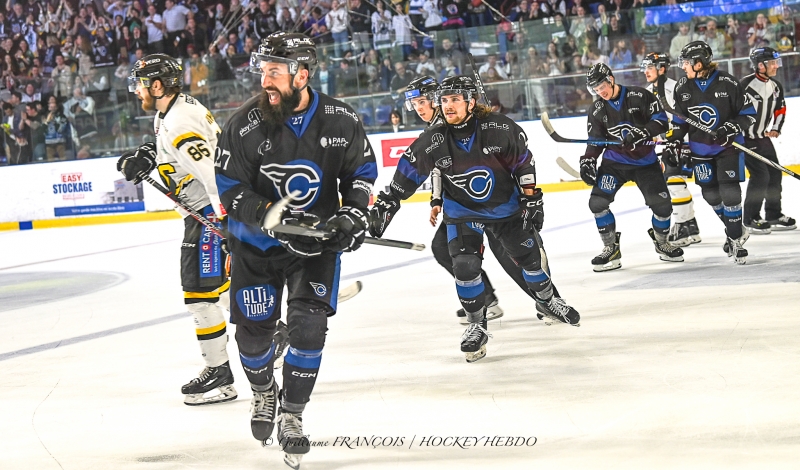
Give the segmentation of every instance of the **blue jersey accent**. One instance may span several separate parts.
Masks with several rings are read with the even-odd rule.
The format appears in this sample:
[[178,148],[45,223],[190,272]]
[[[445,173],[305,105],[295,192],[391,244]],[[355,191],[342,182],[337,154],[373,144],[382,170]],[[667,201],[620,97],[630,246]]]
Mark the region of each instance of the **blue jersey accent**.
[[661,121],[665,123],[665,124],[669,122],[668,116],[665,111],[662,110],[655,114],[651,116],[651,120]]
[[[716,144],[709,144],[689,140],[689,149],[695,154],[699,156],[714,156],[724,151],[728,147]],[[744,145],[744,138],[741,133],[734,138],[734,142]]]
[[317,94],[313,89],[309,88],[311,92],[312,98],[311,104],[306,112],[299,115],[291,116],[287,119],[286,123],[287,127],[293,131],[298,138],[302,137],[315,113],[319,102]]
[[290,347],[285,358],[285,363],[289,364],[296,367],[306,369],[319,369],[321,362],[322,349],[316,350],[303,350]]
[[341,253],[338,253],[336,259],[335,271],[334,276],[332,283],[331,290],[330,304],[334,311],[336,311],[338,303],[338,296],[340,280],[341,260]]
[[626,86],[620,86],[620,92],[619,97],[615,100],[609,100],[607,101],[615,110],[619,112],[622,108],[626,91]]
[[377,170],[377,166],[375,162],[370,162],[365,164],[358,167],[353,175],[350,176],[350,178],[360,178],[376,179],[378,174]]
[[409,163],[405,158],[401,158],[398,164],[397,170],[404,176],[419,186],[426,180],[428,175],[422,175],[417,172],[416,168]]
[[717,69],[711,76],[706,79],[695,78],[696,85],[700,88],[701,92],[705,92],[708,87],[714,80],[719,73]]
[[[458,237],[457,224],[446,224],[446,230],[448,243],[454,239]],[[480,224],[472,222],[468,222],[463,225],[476,232],[482,236],[484,232],[483,225],[484,224]]]
[[468,152],[470,151],[475,139],[476,131],[473,131],[472,135],[470,136],[468,141],[465,143],[460,140],[456,139],[456,144],[462,149]]
[[529,150],[519,156],[516,162],[511,169],[513,174],[520,166],[527,163],[530,159],[530,152]]
[[261,355],[257,356],[248,356],[240,352],[240,359],[243,365],[251,369],[257,370],[262,368],[266,366],[268,362],[272,359],[275,349],[275,345],[274,340],[268,351]]
[[253,227],[244,223],[231,218],[228,219],[228,230],[236,239],[254,246],[264,251],[275,246],[280,246],[280,243],[275,239],[264,234],[259,228]]
[[448,218],[457,219],[464,219],[485,220],[504,219],[516,215],[520,210],[518,199],[518,190],[514,187],[514,191],[509,201],[493,208],[482,207],[480,211],[473,211],[450,199],[445,194],[443,198],[443,211]]
[[644,166],[652,164],[657,161],[657,156],[653,148],[645,157],[638,159],[633,159],[626,155],[617,152],[610,148],[606,148],[603,158],[614,162],[637,166]]
[[217,173],[215,178],[218,192],[220,195],[223,194],[232,188],[240,183],[240,182],[219,173]]

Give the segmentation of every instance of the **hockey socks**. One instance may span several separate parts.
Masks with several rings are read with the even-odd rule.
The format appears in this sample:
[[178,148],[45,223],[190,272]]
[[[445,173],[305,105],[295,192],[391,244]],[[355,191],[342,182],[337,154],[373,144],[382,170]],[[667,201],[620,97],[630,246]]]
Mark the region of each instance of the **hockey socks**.
[[607,209],[599,213],[595,213],[594,216],[598,231],[602,237],[608,234],[614,234],[616,231],[616,227],[615,218],[613,214],[610,210]]
[[738,239],[742,237],[743,230],[742,219],[742,205],[739,204],[734,206],[724,206],[722,219],[725,225],[728,236],[733,239]]

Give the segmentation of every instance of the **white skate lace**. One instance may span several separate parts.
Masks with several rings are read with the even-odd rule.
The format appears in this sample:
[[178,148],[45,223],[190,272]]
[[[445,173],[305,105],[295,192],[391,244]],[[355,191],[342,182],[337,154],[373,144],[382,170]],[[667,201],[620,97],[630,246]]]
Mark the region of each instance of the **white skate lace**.
[[615,249],[615,245],[605,245],[600,255],[602,257],[608,257],[612,254]]
[[565,319],[567,319],[567,315],[570,311],[570,307],[566,304],[564,300],[558,297],[553,296],[548,303],[548,308],[553,312],[561,316]]
[[471,323],[467,329],[462,336],[461,340],[462,342],[467,340],[474,341],[479,339],[481,332],[491,338],[493,336],[479,323]]
[[204,381],[211,375],[213,371],[211,370],[212,369],[207,367],[203,369],[198,377],[191,380],[190,383],[200,383]]
[[274,392],[271,388],[269,391],[263,392],[253,391],[252,414],[252,420],[262,420],[271,421],[273,417],[272,417],[271,412],[274,408],[276,397]]
[[302,421],[299,416],[291,413],[284,413],[281,414],[282,423],[281,430],[282,438],[303,438]]

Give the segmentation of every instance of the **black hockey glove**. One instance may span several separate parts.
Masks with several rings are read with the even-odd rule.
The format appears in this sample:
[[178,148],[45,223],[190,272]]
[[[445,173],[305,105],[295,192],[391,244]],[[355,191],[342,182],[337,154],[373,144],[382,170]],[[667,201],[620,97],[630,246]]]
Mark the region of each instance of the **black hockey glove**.
[[631,127],[625,136],[623,141],[624,145],[630,147],[634,149],[638,146],[642,145],[648,141],[652,139],[649,131],[645,128],[641,128]]
[[369,231],[372,236],[378,238],[382,237],[386,229],[396,213],[400,208],[400,200],[390,193],[381,192],[371,208],[369,212]]
[[581,178],[587,185],[592,186],[596,186],[597,172],[597,159],[593,157],[583,156],[580,160],[580,174]]
[[156,160],[157,154],[156,145],[153,141],[141,145],[135,152],[129,152],[121,156],[117,163],[117,170],[121,172],[127,181],[131,181],[134,184],[139,184],[142,180],[141,174],[148,175],[156,166]]
[[[278,230],[265,230],[262,223],[262,231],[279,241],[284,248],[291,253],[299,257],[313,257],[321,255],[323,251],[323,241],[317,238],[308,236],[283,233]],[[312,228],[319,224],[320,220],[316,215],[311,214],[301,211],[293,211],[286,209],[282,215],[281,225],[285,225],[300,226]]]
[[367,215],[364,210],[356,207],[348,206],[343,206],[336,214],[327,221],[325,229],[333,232],[331,238],[325,241],[325,248],[337,252],[348,252],[357,250],[364,241],[368,224]]
[[727,146],[733,143],[736,136],[742,133],[742,129],[737,123],[731,122],[724,122],[716,131],[716,137],[715,142],[723,146]]
[[536,188],[533,195],[519,195],[519,203],[522,209],[523,230],[529,233],[533,233],[533,230],[540,231],[542,230],[544,218],[543,203],[543,194],[540,188]]

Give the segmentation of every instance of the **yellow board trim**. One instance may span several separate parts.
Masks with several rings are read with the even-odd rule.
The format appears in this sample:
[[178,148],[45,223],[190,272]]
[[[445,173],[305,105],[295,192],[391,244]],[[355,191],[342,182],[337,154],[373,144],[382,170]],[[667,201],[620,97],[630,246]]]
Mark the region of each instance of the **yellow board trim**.
[[214,326],[206,328],[196,329],[196,335],[198,336],[211,334],[223,330],[226,326],[226,322],[223,321],[221,324]]
[[215,298],[219,296],[217,290],[209,292],[184,292],[184,299],[200,299]]
[[173,142],[173,147],[178,148],[180,144],[184,141],[189,141],[200,140],[205,141],[205,139],[198,134],[194,132],[190,132],[179,135]]

